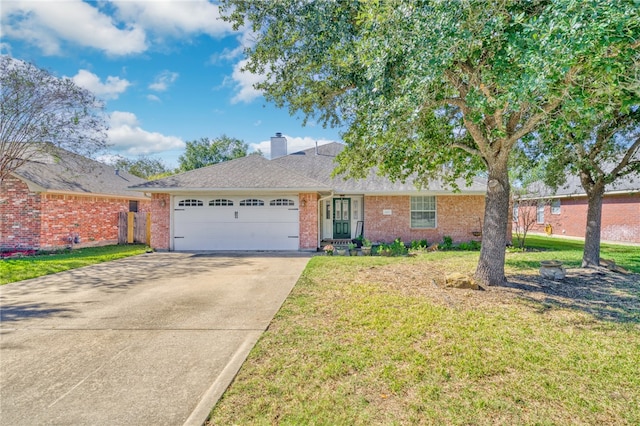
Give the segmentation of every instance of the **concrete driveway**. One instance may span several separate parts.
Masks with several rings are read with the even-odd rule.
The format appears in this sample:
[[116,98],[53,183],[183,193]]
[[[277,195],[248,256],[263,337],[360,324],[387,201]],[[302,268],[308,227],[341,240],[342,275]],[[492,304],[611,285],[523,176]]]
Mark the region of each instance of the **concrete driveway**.
[[232,380],[240,366],[291,290],[309,260],[310,255],[273,253],[251,254],[153,253],[1,286],[0,291],[0,423],[15,425],[53,424],[62,425],[163,425],[202,424],[215,403]]

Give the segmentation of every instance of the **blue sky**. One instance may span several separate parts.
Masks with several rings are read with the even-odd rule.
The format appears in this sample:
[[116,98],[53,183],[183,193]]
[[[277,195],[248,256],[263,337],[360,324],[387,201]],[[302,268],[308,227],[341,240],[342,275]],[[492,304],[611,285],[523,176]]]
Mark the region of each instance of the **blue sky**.
[[312,122],[303,127],[301,117],[291,117],[286,109],[278,109],[263,98],[251,85],[262,77],[240,72],[244,58],[241,49],[251,43],[252,35],[247,31],[233,32],[229,24],[219,19],[217,4],[203,0],[146,1],[140,0],[87,2],[79,0],[35,0],[27,1],[3,0],[0,9],[0,52],[18,59],[29,61],[59,77],[69,77],[105,101],[109,124],[109,141],[112,153],[132,158],[143,153],[161,158],[170,166],[176,166],[178,157],[184,150],[185,142],[203,137],[213,138],[224,134],[244,140],[252,150],[259,149],[269,156],[269,137],[280,131],[287,137],[289,152],[340,139],[338,129],[325,129]]

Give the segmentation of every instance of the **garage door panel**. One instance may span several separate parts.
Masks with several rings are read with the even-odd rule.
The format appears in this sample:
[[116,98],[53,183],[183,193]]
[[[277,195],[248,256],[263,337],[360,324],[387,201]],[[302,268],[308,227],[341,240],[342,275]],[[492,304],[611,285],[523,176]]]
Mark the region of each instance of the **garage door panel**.
[[[292,200],[295,205],[270,205],[270,197],[228,197],[206,196],[208,197],[181,197],[175,199],[173,225],[175,250],[299,250],[299,212],[297,206],[298,198],[290,196],[275,197]],[[210,200],[224,198],[233,202],[234,206],[223,206],[209,205]],[[263,206],[249,205],[240,206],[240,202],[247,199],[257,199],[265,201]],[[196,198],[203,201],[202,205],[197,205],[191,200]],[[178,204],[183,200],[188,200],[183,202],[183,207]]]

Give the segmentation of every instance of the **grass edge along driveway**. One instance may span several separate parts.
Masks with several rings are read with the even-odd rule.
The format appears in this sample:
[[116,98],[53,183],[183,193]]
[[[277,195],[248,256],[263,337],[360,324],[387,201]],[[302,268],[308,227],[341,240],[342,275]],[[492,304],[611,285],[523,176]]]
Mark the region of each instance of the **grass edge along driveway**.
[[[350,424],[357,425],[380,424],[640,424],[640,282],[607,289],[625,311],[617,320],[594,315],[590,305],[601,306],[600,288],[584,288],[586,297],[551,293],[532,266],[541,260],[559,258],[571,265],[580,265],[581,248],[558,240],[543,251],[507,254],[507,274],[530,278],[539,287],[523,288],[491,288],[487,291],[444,289],[438,284],[445,273],[454,271],[473,272],[478,253],[454,252],[430,253],[414,258],[350,257],[313,257],[285,304],[247,359],[237,377],[212,412],[209,424]],[[640,255],[636,247],[616,245],[614,255],[603,253],[626,267]],[[562,303],[548,302],[551,297]]]
[[111,245],[107,246],[76,249],[16,258],[8,258],[0,259],[0,285],[56,273],[68,270],[145,253],[147,248],[143,245]]

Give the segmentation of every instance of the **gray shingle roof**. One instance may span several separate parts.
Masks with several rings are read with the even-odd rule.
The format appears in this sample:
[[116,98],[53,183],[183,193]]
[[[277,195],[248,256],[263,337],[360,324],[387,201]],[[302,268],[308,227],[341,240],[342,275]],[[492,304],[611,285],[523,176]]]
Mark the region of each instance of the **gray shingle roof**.
[[[345,180],[341,177],[332,178],[331,174],[336,166],[335,158],[344,148],[343,144],[335,142],[318,146],[317,153],[315,147],[271,160],[288,168],[311,177],[326,184],[339,193],[385,193],[416,192],[417,190],[413,180],[409,179],[404,183],[398,181],[394,182],[385,177],[377,175],[375,170],[371,170],[368,176],[362,179],[349,179]],[[469,187],[461,179],[457,182],[462,192],[485,193],[486,189],[486,182],[482,179],[475,179]],[[431,180],[427,186],[420,190],[426,192],[440,193],[441,192],[448,193],[452,190],[439,180]]]
[[60,148],[52,148],[51,153],[38,154],[34,161],[30,161],[19,167],[13,174],[28,183],[31,187],[44,192],[69,192],[85,194],[118,195],[129,198],[134,197],[142,197],[143,194],[130,191],[127,187],[145,182],[145,180],[123,171],[116,172],[116,168]]
[[150,192],[166,192],[189,191],[216,190],[286,190],[297,191],[301,190],[318,191],[326,191],[330,189],[326,185],[311,178],[277,164],[258,155],[248,156],[186,172],[176,175],[134,186],[133,188]]
[[[555,190],[545,185],[541,182],[535,182],[528,187],[528,193],[527,198],[565,197],[578,196],[586,196],[586,192],[583,188],[579,177],[574,175],[568,175],[565,184]],[[605,186],[605,194],[610,193],[633,193],[640,192],[640,174],[631,174],[623,177],[611,184]]]
[[[372,170],[368,177],[360,180],[336,178],[330,177],[336,165],[335,159],[345,146],[341,144],[335,142],[319,146],[316,155],[316,147],[271,160],[266,159],[258,155],[252,155],[134,186],[131,188],[148,192],[167,192],[171,193],[195,191],[269,190],[312,191],[334,191],[338,193],[353,193],[382,194],[407,192],[414,193],[418,191],[412,181],[402,182],[392,182],[388,179],[377,175]],[[484,193],[486,189],[486,182],[477,178],[469,188],[461,180],[458,185],[463,193]],[[423,192],[448,193],[452,190],[438,181],[432,181],[428,186],[422,189]]]

